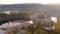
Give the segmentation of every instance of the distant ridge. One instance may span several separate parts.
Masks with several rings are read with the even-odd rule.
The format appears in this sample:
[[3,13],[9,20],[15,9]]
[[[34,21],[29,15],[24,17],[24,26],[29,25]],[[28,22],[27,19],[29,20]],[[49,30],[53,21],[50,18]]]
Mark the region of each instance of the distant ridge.
[[35,3],[30,4],[26,3],[28,4],[14,4],[4,5],[0,5],[0,11],[4,11],[13,10],[25,10],[32,9],[36,9],[41,8],[39,7],[43,5],[39,4],[35,4]]
[[27,10],[25,11],[30,10],[36,10],[34,11],[39,10],[41,10],[47,13],[47,15],[56,16],[60,16],[60,6],[58,5],[59,6],[55,5],[50,5],[52,4],[46,5],[48,4],[44,5],[46,4],[33,3],[27,3],[25,4],[14,4],[4,5],[0,5],[0,11],[15,11],[15,10],[19,11],[23,11]]

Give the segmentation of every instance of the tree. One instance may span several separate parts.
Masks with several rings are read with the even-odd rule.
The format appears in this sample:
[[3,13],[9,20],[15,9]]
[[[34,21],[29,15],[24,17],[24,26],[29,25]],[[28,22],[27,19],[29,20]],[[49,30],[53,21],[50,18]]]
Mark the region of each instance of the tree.
[[60,33],[60,18],[57,18],[57,21],[55,25],[55,32]]

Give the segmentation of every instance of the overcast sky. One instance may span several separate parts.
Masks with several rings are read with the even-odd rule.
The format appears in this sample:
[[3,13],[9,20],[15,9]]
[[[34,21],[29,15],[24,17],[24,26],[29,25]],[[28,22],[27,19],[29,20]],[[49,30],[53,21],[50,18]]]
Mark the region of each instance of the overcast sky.
[[20,3],[18,4],[25,3],[37,3],[48,4],[55,3],[59,3],[60,5],[60,0],[0,0],[0,4],[16,4]]

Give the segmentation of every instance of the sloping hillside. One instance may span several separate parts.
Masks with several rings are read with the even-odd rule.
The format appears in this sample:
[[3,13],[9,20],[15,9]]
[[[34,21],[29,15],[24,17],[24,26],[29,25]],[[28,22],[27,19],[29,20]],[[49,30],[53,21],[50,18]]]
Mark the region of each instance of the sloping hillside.
[[53,5],[49,4],[51,5],[46,5],[35,3],[29,3],[25,4],[16,4],[4,5],[0,5],[0,11],[16,11],[14,10],[20,11],[24,11],[31,10],[36,11],[40,11],[40,10],[45,12],[47,15],[54,16],[60,16],[59,13],[60,15],[60,6],[58,5],[59,6],[55,5]]

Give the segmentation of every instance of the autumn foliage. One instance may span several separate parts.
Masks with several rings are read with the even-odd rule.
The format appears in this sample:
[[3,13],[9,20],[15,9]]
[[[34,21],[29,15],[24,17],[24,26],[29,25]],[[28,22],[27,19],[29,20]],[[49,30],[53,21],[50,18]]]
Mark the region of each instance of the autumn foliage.
[[59,19],[58,17],[57,22],[55,25],[55,32],[60,33],[60,17]]

